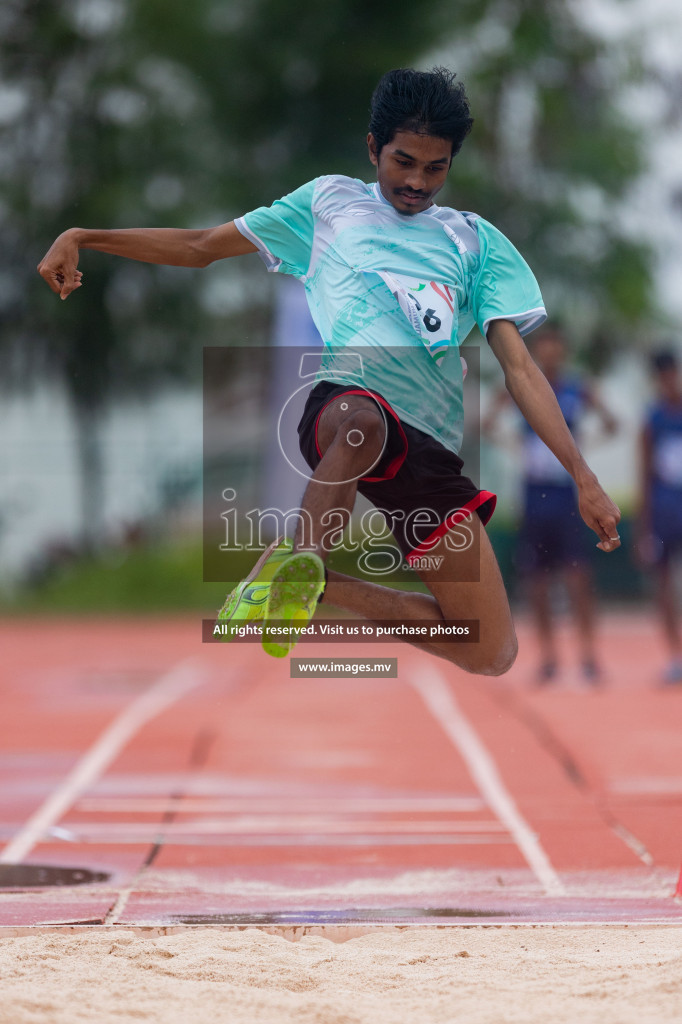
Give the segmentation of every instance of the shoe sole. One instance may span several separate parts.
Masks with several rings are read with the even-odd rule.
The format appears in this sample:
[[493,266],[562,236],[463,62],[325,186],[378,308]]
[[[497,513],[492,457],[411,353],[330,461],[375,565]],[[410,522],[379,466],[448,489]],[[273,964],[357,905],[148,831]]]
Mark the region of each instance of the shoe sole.
[[[242,599],[243,590],[254,581],[268,560],[285,537],[280,536],[269,545],[255,564],[248,575],[242,580],[228,597],[219,612],[216,621],[223,622],[228,622],[232,619]],[[230,597],[237,592],[240,592],[233,611],[221,618]]]
[[[266,611],[266,621],[274,620],[283,626],[303,628],[311,619],[315,611],[317,601],[324,588],[325,577],[323,563],[317,555],[305,552],[298,552],[287,559],[272,580]],[[271,656],[281,658],[289,654],[298,641],[298,637],[288,640],[278,634],[268,637],[267,621],[262,642],[263,650]]]

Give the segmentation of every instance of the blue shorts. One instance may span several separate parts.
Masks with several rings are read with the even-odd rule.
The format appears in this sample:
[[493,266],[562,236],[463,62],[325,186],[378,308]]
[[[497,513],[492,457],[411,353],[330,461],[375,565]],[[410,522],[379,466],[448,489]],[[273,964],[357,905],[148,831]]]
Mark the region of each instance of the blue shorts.
[[588,558],[588,546],[589,532],[580,515],[573,485],[526,483],[525,488],[524,517],[519,536],[515,561],[518,568],[523,574],[575,566],[585,564]]
[[655,561],[659,564],[667,562],[671,557],[682,550],[682,491],[668,487],[654,486],[652,494],[651,517],[651,523],[652,533],[656,541],[655,548]]

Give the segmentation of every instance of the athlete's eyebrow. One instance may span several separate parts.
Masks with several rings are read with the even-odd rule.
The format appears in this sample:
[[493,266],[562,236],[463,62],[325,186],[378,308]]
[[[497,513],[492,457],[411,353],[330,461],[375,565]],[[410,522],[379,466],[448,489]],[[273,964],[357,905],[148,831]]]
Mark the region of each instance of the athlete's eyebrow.
[[[394,154],[402,157],[416,162],[416,157],[400,149],[395,149]],[[432,164],[445,164],[449,162],[448,157],[445,157],[434,160],[427,161],[427,163]]]

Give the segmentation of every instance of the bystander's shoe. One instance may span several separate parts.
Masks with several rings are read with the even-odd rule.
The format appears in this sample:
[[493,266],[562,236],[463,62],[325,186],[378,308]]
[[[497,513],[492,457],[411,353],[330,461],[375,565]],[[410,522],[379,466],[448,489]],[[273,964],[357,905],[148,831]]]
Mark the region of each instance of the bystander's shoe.
[[603,682],[603,676],[600,668],[597,662],[592,658],[585,658],[582,662],[582,671],[583,677],[586,683],[593,687],[599,687]]
[[554,660],[545,660],[540,666],[536,678],[536,684],[541,687],[550,685],[557,681],[558,669],[558,663]]

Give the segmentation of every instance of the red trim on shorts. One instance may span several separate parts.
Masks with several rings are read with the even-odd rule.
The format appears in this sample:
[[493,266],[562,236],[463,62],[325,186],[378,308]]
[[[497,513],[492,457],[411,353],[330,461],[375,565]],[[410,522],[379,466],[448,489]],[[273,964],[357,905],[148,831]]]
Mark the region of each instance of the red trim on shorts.
[[478,494],[463,506],[452,513],[435,529],[431,535],[409,554],[406,558],[407,563],[411,564],[412,560],[428,552],[442,536],[446,534],[451,528],[487,502],[491,502],[490,509],[482,520],[485,525],[491,518],[496,506],[497,496],[492,492],[481,490]]
[[367,476],[360,478],[366,482],[379,482],[395,478],[405,459],[408,448],[408,443],[399,418],[388,402],[381,396],[367,389],[354,389],[350,388],[335,395],[321,408],[315,421],[315,444],[318,455],[322,458],[323,454],[318,443],[318,428],[320,417],[329,404],[346,394],[355,395],[370,396],[379,404],[391,414],[395,421],[403,442],[403,451],[392,459],[385,471],[384,475],[372,477]]

